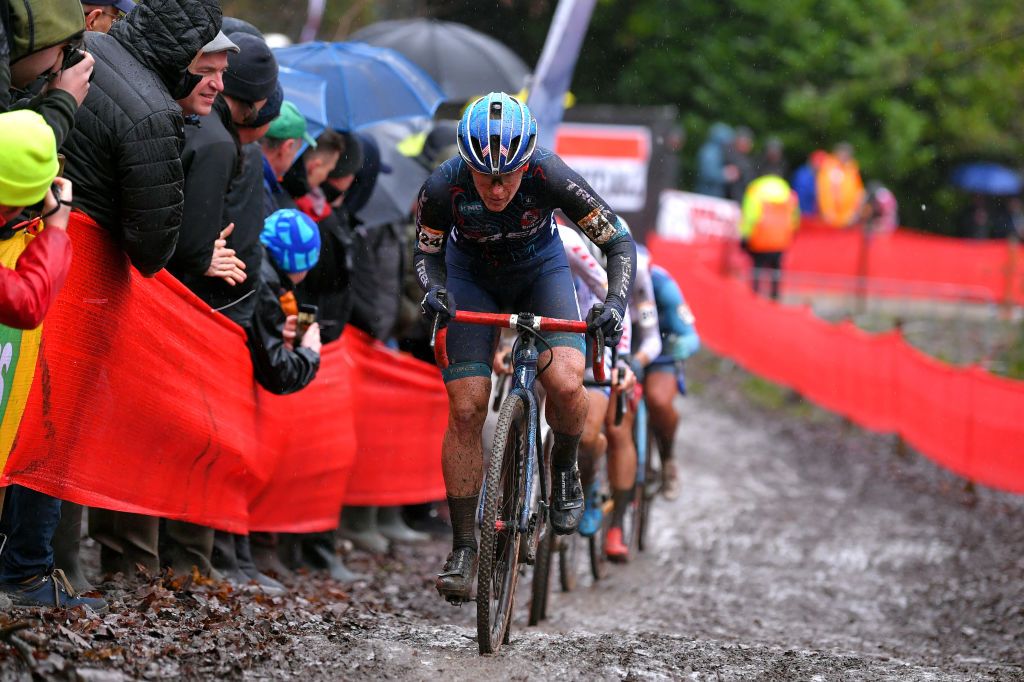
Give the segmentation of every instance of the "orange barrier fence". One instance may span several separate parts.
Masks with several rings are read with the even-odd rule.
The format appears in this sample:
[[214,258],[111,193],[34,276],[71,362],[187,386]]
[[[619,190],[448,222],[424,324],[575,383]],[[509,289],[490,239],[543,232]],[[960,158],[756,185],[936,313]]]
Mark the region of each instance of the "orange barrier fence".
[[654,260],[676,276],[696,317],[702,340],[713,350],[737,361],[750,371],[796,390],[821,406],[844,415],[859,424],[876,431],[897,433],[935,462],[970,480],[1011,492],[1024,493],[1024,383],[996,377],[980,369],[952,367],[927,356],[908,345],[897,332],[872,336],[848,324],[831,324],[816,317],[806,308],[781,306],[753,295],[745,284],[719,276],[707,265],[706,254],[685,244],[651,237],[648,242]]
[[235,532],[253,529],[301,532],[334,528],[342,503],[385,504],[421,502],[443,498],[439,451],[447,416],[442,381],[434,367],[388,349],[353,328],[324,351],[320,373],[309,387],[292,396],[273,396],[255,387],[243,330],[207,307],[165,271],[150,280],[139,276],[107,234],[81,214],[74,214],[71,229],[75,256],[69,280],[44,325],[36,373],[20,425],[7,414],[3,428],[17,428],[17,437],[5,465],[1,484],[17,483],[79,504],[180,519]]

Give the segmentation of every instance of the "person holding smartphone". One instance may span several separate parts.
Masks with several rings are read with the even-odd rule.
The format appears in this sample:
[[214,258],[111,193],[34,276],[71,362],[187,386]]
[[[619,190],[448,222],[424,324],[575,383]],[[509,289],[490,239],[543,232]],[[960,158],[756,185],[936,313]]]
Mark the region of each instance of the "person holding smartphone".
[[294,209],[281,209],[266,218],[260,240],[265,249],[255,311],[251,323],[245,326],[256,379],[265,389],[278,394],[288,394],[302,389],[313,380],[319,367],[321,343],[319,326],[315,321],[305,329],[301,339],[297,339],[299,310],[293,289],[320,258],[320,234],[314,222],[302,212]]
[[13,268],[0,267],[0,324],[19,329],[33,329],[39,326],[65,281],[71,263],[71,244],[66,232],[72,194],[71,182],[57,176],[59,165],[53,131],[39,114],[29,110],[0,114],[0,213],[11,232],[27,229],[36,236],[29,242]]

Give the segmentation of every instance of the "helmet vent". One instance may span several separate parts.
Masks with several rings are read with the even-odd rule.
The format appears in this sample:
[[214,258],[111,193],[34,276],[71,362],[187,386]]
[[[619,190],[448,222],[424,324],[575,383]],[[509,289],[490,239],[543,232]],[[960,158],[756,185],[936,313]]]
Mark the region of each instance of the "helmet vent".
[[508,158],[513,159],[518,155],[520,148],[522,140],[522,135],[514,136],[510,142],[508,153]]
[[503,161],[501,155],[501,135],[490,135],[490,158],[493,171],[495,173]]

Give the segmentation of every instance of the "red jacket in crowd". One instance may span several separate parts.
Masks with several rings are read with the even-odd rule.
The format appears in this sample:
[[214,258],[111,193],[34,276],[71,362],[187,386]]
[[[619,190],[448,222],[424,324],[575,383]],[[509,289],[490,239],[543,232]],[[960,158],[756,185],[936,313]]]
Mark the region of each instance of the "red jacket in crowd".
[[20,256],[14,269],[0,267],[0,324],[19,329],[33,329],[39,326],[63,285],[70,267],[72,250],[70,239],[63,229],[45,229],[31,241]]

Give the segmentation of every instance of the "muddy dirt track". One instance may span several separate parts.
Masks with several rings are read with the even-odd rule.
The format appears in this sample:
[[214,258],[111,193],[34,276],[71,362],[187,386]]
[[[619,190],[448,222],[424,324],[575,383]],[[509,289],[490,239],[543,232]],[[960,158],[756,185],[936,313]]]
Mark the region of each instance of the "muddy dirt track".
[[[988,491],[965,492],[962,483],[915,456],[898,457],[892,439],[868,435],[793,399],[769,408],[751,396],[747,375],[713,359],[694,369],[695,393],[682,404],[685,416],[679,439],[686,485],[679,501],[657,505],[654,548],[594,586],[587,579],[573,594],[553,593],[550,620],[538,629],[525,627],[529,580],[520,582],[520,607],[511,642],[492,658],[477,655],[474,607],[453,608],[439,601],[429,586],[446,549],[440,542],[379,560],[352,558],[356,567],[374,572],[373,580],[347,594],[307,586],[301,597],[261,602],[222,596],[219,606],[228,613],[216,628],[183,624],[155,637],[166,646],[150,647],[128,632],[113,656],[87,655],[64,644],[56,622],[38,627],[40,651],[63,651],[51,673],[61,678],[116,679],[116,670],[144,678],[369,679],[1024,680],[1024,502]],[[0,664],[0,676],[29,678],[23,664],[10,654]],[[116,629],[139,595],[128,594],[106,621]],[[65,630],[90,630],[72,618]]]

